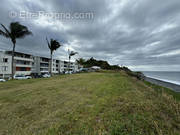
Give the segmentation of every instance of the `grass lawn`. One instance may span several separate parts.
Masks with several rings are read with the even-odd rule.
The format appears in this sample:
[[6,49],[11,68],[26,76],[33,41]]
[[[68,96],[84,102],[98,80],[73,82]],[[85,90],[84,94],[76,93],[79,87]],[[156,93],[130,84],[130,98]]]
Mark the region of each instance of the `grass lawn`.
[[[116,135],[175,135],[180,135],[180,102],[167,92],[163,91],[161,86],[160,88],[149,85],[130,77],[123,72],[102,72],[100,73],[88,73],[57,76],[47,79],[16,80],[3,83],[0,83],[0,135],[67,135]],[[161,92],[157,92],[157,89],[161,89]]]

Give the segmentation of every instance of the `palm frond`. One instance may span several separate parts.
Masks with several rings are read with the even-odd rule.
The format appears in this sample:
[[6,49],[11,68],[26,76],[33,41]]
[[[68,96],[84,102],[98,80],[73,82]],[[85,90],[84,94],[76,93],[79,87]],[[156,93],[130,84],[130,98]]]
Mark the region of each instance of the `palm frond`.
[[2,24],[0,25],[4,28],[5,32],[3,32],[2,29],[0,33],[4,36],[7,37],[9,37],[11,36],[11,34],[7,28]]
[[63,46],[56,40],[54,40],[53,45],[53,49],[56,50],[60,47]]
[[13,22],[10,24],[10,28],[12,36],[16,38],[23,38],[27,35],[32,35],[32,32],[28,30],[28,28],[26,26],[22,25],[18,22]]
[[48,44],[48,46],[51,51],[52,52],[56,50],[60,47],[62,46],[57,40],[51,39],[49,43],[48,39],[47,41],[47,37],[46,39]]
[[1,29],[0,31],[0,35],[5,36],[3,37],[9,38],[9,35],[3,31]]
[[71,51],[69,55],[72,56],[76,55],[77,54],[79,53],[77,52]]
[[49,42],[46,36],[46,39],[49,49],[51,49],[51,47]]

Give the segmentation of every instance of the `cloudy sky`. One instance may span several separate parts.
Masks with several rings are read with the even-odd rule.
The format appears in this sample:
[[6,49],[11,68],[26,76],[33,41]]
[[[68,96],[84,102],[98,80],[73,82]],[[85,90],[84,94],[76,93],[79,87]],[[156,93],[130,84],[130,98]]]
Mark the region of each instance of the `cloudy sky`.
[[[33,35],[17,41],[17,49],[15,50],[42,56],[49,56],[49,51],[46,44],[45,37],[57,39],[64,45],[54,53],[54,57],[59,58],[64,60],[68,58],[67,53],[68,48],[79,53],[73,60],[82,57],[86,59],[92,57],[99,59],[107,60],[111,64],[116,64],[128,66],[133,70],[149,71],[154,70],[161,70],[180,71],[180,0],[102,0],[27,0],[1,0],[0,9],[0,23],[1,23],[8,27],[10,22],[14,21],[18,21],[22,24],[27,26],[33,33]],[[0,50],[11,50],[12,46],[10,41],[1,36],[0,39]],[[85,16],[86,13],[90,13],[91,16]],[[56,15],[64,15],[63,17]]]

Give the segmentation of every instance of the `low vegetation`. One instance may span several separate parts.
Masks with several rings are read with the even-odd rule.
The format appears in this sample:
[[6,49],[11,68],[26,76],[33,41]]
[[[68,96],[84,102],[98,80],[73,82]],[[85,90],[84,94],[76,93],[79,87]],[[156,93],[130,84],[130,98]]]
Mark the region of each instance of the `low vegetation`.
[[161,87],[160,86],[161,92],[157,91],[159,88],[143,82],[126,74],[124,71],[119,72],[109,71],[103,71],[105,72],[91,73],[87,73],[68,75],[57,76],[47,79],[16,80],[0,83],[0,134],[3,135],[7,134],[22,135],[37,135],[62,135],[70,134],[81,135],[166,135],[179,135],[180,131],[180,103],[170,94],[164,91],[167,90]]
[[157,91],[155,92],[161,93],[165,93],[169,94],[173,96],[175,100],[180,101],[180,93],[179,92],[175,92],[168,88],[167,88],[153,84],[149,82],[145,81],[145,84],[149,86],[155,90]]
[[98,66],[102,68],[100,69],[109,70],[123,70],[124,68],[125,67],[121,67],[118,65],[110,65],[107,61],[101,60],[97,60],[92,57],[92,58],[86,60],[82,58],[81,58],[75,61],[80,65],[83,65],[83,67],[88,68],[92,67],[93,66]]

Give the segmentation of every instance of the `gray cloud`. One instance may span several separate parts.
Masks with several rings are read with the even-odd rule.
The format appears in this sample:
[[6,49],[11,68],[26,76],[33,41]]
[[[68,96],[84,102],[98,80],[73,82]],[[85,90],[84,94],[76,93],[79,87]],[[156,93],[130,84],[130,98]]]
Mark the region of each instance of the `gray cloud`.
[[[12,0],[14,1],[6,0],[1,0],[0,10],[1,18],[0,22],[8,26],[11,21],[18,21],[27,26],[33,32],[33,36],[29,36],[24,39],[18,40],[17,45],[17,50],[38,55],[49,56],[49,51],[46,44],[45,37],[58,39],[63,45],[55,54],[54,56],[62,59],[67,59],[67,49],[69,48],[79,52],[79,55],[74,58],[82,57],[86,58],[93,57],[100,59],[108,60],[112,64],[126,65],[135,70],[176,70],[180,70],[180,0],[167,0],[165,3],[164,0],[114,0],[110,1],[106,0],[90,0],[92,1],[79,0],[75,1],[71,0],[50,0],[46,1],[42,0]],[[15,18],[9,18],[9,11],[14,11],[18,12],[22,11],[35,12],[41,11],[50,12],[68,12],[72,13],[81,12],[94,12],[94,18],[89,20],[55,20],[51,18],[22,19],[17,17]],[[1,36],[0,39],[0,49],[11,49],[11,42]]]

